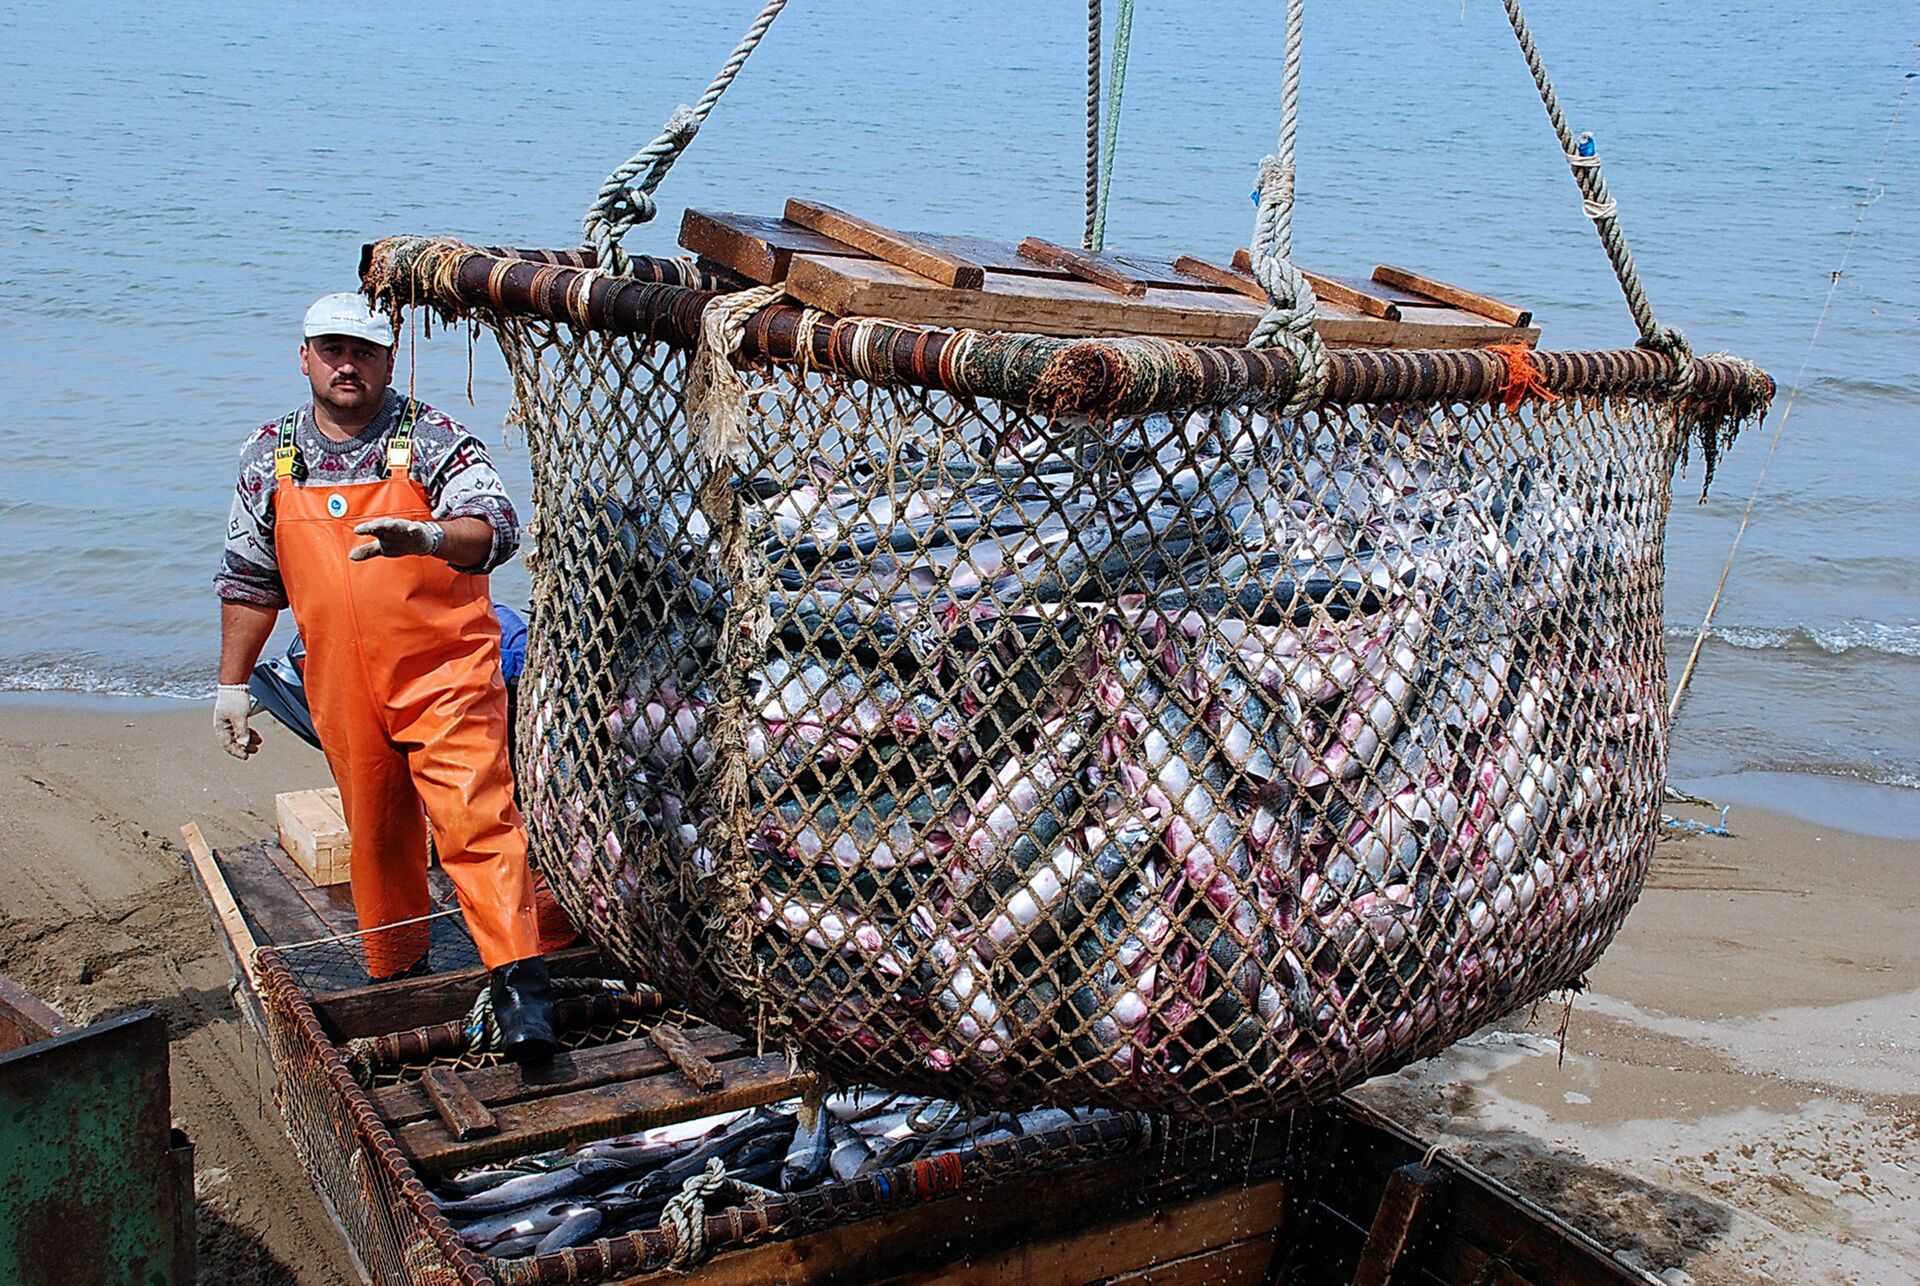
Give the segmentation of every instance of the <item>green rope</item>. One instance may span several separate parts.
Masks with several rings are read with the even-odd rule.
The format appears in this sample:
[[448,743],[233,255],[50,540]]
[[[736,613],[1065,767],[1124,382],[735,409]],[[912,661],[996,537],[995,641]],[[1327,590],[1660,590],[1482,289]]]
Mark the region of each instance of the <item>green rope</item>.
[[[1110,79],[1107,88],[1105,118],[1101,125],[1101,138],[1097,173],[1089,175],[1090,184],[1095,194],[1093,214],[1084,244],[1089,251],[1098,252],[1104,247],[1113,163],[1127,68],[1135,0],[1119,0]],[[1090,31],[1097,39],[1098,0],[1090,0]],[[1090,70],[1097,79],[1097,64],[1090,64]]]

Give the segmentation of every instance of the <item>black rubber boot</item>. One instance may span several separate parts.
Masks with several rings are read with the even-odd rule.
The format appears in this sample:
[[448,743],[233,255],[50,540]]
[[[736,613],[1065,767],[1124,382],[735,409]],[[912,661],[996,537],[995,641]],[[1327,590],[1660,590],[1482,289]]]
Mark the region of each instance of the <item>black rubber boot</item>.
[[382,977],[369,976],[369,983],[380,984],[421,979],[432,975],[433,971],[427,955],[423,954],[414,964],[399,972]]
[[553,1003],[550,977],[544,959],[532,957],[490,970],[489,981],[494,1016],[499,1032],[499,1052],[506,1058],[519,1064],[536,1064],[549,1060],[558,1049],[553,1020]]

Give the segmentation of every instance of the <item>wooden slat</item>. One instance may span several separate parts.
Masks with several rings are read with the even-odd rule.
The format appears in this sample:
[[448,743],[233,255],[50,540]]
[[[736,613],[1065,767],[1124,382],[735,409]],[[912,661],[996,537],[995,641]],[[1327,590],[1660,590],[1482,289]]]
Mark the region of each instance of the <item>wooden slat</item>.
[[293,892],[314,914],[321,926],[313,936],[351,933],[357,931],[358,924],[349,884],[344,883],[321,887],[314,884],[280,845],[269,843],[247,846],[248,853],[257,850],[261,857],[278,872]]
[[190,867],[195,884],[213,912],[218,937],[227,956],[235,982],[234,994],[242,1014],[263,1038],[266,1029],[264,1014],[252,977],[252,963],[257,952],[256,940],[210,847],[196,824],[189,821],[180,828],[188,850]]
[[[561,1052],[545,1065],[524,1068],[508,1063],[476,1069],[463,1073],[466,1084],[476,1097],[493,1108],[535,1097],[544,1097],[663,1073],[673,1064],[645,1038]],[[404,1082],[368,1091],[375,1109],[391,1126],[431,1116],[434,1110],[422,1087],[414,1082]],[[741,1037],[702,1024],[684,1033],[690,1046],[707,1060],[722,1060],[738,1055],[746,1046]]]
[[684,215],[678,244],[704,258],[765,285],[786,279],[792,256],[798,252],[827,255],[864,253],[856,248],[784,220],[726,212],[687,209]]
[[465,1141],[498,1133],[499,1125],[495,1116],[471,1091],[454,1069],[436,1064],[423,1070],[420,1083],[441,1122],[456,1141]]
[[1314,276],[1394,305],[1403,310],[1411,308],[1427,308],[1442,306],[1436,300],[1374,281],[1364,276],[1358,277],[1345,274],[1316,272]]
[[[683,219],[679,244],[697,255],[702,267],[764,284],[784,280],[794,254],[852,258],[873,258],[864,251],[778,218],[723,211],[689,210]],[[903,233],[924,244],[981,266],[987,272],[1046,276],[1058,273],[1022,257],[1014,242],[995,238],[914,231]],[[1207,290],[1216,288],[1180,273],[1166,257],[1110,250],[1101,257],[1148,285],[1184,290]]]
[[1244,297],[1265,304],[1266,291],[1250,276],[1190,255],[1181,255],[1173,261],[1174,267],[1179,271],[1212,285],[1230,290]]
[[1350,308],[1365,315],[1392,321],[1403,320],[1401,308],[1393,302],[1354,288],[1339,281],[1302,269],[1302,275],[1314,291],[1317,300]]
[[813,1083],[810,1075],[793,1073],[785,1055],[740,1057],[717,1064],[724,1086],[713,1093],[688,1093],[675,1079],[656,1076],[500,1106],[493,1110],[501,1130],[488,1138],[461,1142],[437,1118],[417,1121],[394,1132],[401,1151],[422,1168],[442,1172],[499,1158],[601,1138],[704,1115],[777,1101],[803,1093]]
[[[944,290],[880,261],[797,255],[785,283],[791,296],[835,315],[877,315],[926,324],[1024,331],[1065,336],[1146,334],[1195,343],[1239,345],[1248,339],[1262,308],[1251,299],[1224,292],[1150,287],[1144,299],[1128,300],[1079,280],[988,273],[980,291]],[[1450,309],[1432,310],[1416,321],[1389,322],[1328,304],[1320,309],[1315,326],[1327,344],[1456,348],[1499,342],[1530,342],[1529,334]]]
[[273,858],[279,848],[273,840],[220,849],[214,856],[235,901],[242,910],[260,946],[303,941],[329,935],[332,931],[279,870]]
[[908,234],[899,233],[829,206],[794,198],[786,202],[785,217],[788,221],[860,249],[896,267],[954,289],[975,291],[983,285],[984,271],[981,266],[952,254]]
[[686,1034],[675,1023],[661,1022],[653,1025],[648,1033],[650,1041],[669,1061],[684,1080],[702,1093],[720,1089],[723,1082],[721,1075],[707,1058],[690,1044]]
[[1353,1286],[1389,1286],[1406,1280],[1424,1239],[1442,1207],[1448,1182],[1442,1173],[1417,1163],[1397,1167],[1389,1176],[1353,1278]]
[[[484,968],[472,968],[412,980],[374,984],[314,996],[313,1007],[330,1035],[337,1040],[390,1033],[465,1017],[488,973]],[[546,957],[551,974],[565,977],[600,976],[609,969],[596,949],[578,946]]]
[[795,257],[786,284],[792,296],[836,315],[878,315],[943,325],[976,326],[1062,335],[1155,333],[1169,337],[1235,343],[1250,333],[1259,311],[1248,302],[1223,293],[1150,289],[1142,300],[1130,301],[1079,280],[990,273],[979,291],[929,289],[924,282],[887,264],[869,260],[829,259],[803,255]]
[[[1443,1234],[1434,1236],[1428,1257],[1451,1255],[1451,1245],[1466,1244],[1505,1263],[1528,1280],[1584,1286],[1618,1285],[1641,1280],[1608,1256],[1605,1249],[1569,1225],[1478,1171],[1443,1154],[1434,1163],[1450,1180]],[[1393,1122],[1344,1098],[1334,1103],[1324,1138],[1322,1171],[1319,1181],[1320,1200],[1364,1223],[1371,1220],[1386,1171],[1421,1159],[1425,1150],[1418,1139]]]
[[1389,265],[1379,265],[1373,270],[1373,279],[1388,285],[1436,299],[1451,307],[1493,320],[1503,325],[1522,327],[1529,325],[1532,319],[1531,312],[1486,295]]
[[1137,1156],[1123,1155],[1055,1174],[1031,1175],[831,1228],[818,1233],[723,1254],[699,1268],[698,1286],[756,1286],[773,1281],[788,1286],[831,1286],[847,1282],[938,1282],[949,1266],[972,1254],[992,1254],[1011,1239],[1030,1236],[1037,1229],[1059,1230],[1085,1225],[1096,1213],[1121,1208],[1127,1193],[1141,1184],[1141,1162]]
[[[1317,300],[1332,303],[1365,315],[1392,321],[1401,320],[1402,314],[1394,301],[1339,279],[1302,269],[1301,273],[1314,291]],[[1249,250],[1243,248],[1235,250],[1232,262],[1233,270],[1251,276],[1252,266]]]
[[[997,1286],[1004,1283],[1090,1282],[1199,1254],[1227,1244],[1258,1237],[1270,1237],[1282,1226],[1288,1181],[1279,1178],[1248,1188],[1236,1187],[1184,1203],[1151,1208],[1080,1231],[1029,1240],[910,1281],[942,1281],[953,1286]],[[1262,1268],[1271,1254],[1271,1246],[1259,1257]],[[1048,1226],[1038,1220],[1029,1226],[1038,1232]]]
[[1056,245],[1036,237],[1028,237],[1021,242],[1018,249],[1021,256],[1043,267],[1063,271],[1073,276],[1130,298],[1142,298],[1147,292],[1147,283],[1133,275],[1112,259]]

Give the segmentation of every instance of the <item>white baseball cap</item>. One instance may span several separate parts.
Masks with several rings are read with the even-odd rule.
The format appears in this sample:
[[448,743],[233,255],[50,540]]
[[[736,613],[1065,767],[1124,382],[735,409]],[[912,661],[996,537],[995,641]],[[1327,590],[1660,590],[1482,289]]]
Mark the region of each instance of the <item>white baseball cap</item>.
[[326,335],[345,335],[390,348],[395,344],[395,328],[387,317],[373,310],[362,295],[350,291],[325,295],[315,302],[306,313],[303,328],[304,338],[311,339]]

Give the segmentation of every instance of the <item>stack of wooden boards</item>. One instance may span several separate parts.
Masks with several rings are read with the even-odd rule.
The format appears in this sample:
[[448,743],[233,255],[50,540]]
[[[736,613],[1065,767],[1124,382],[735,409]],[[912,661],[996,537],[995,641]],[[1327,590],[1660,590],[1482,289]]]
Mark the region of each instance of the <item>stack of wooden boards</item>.
[[[1243,249],[1223,264],[1185,254],[1172,259],[1128,253],[1091,254],[1029,237],[1018,244],[979,237],[899,232],[818,203],[792,199],[782,219],[689,209],[683,221],[679,243],[699,256],[702,266],[747,284],[783,283],[789,296],[834,316],[875,316],[915,323],[1068,336],[1147,335],[1204,344],[1240,345],[1248,339],[1266,301]],[[1530,312],[1485,295],[1383,264],[1366,281],[1308,273],[1318,301],[1317,329],[1328,345],[1449,349],[1538,340]]]

